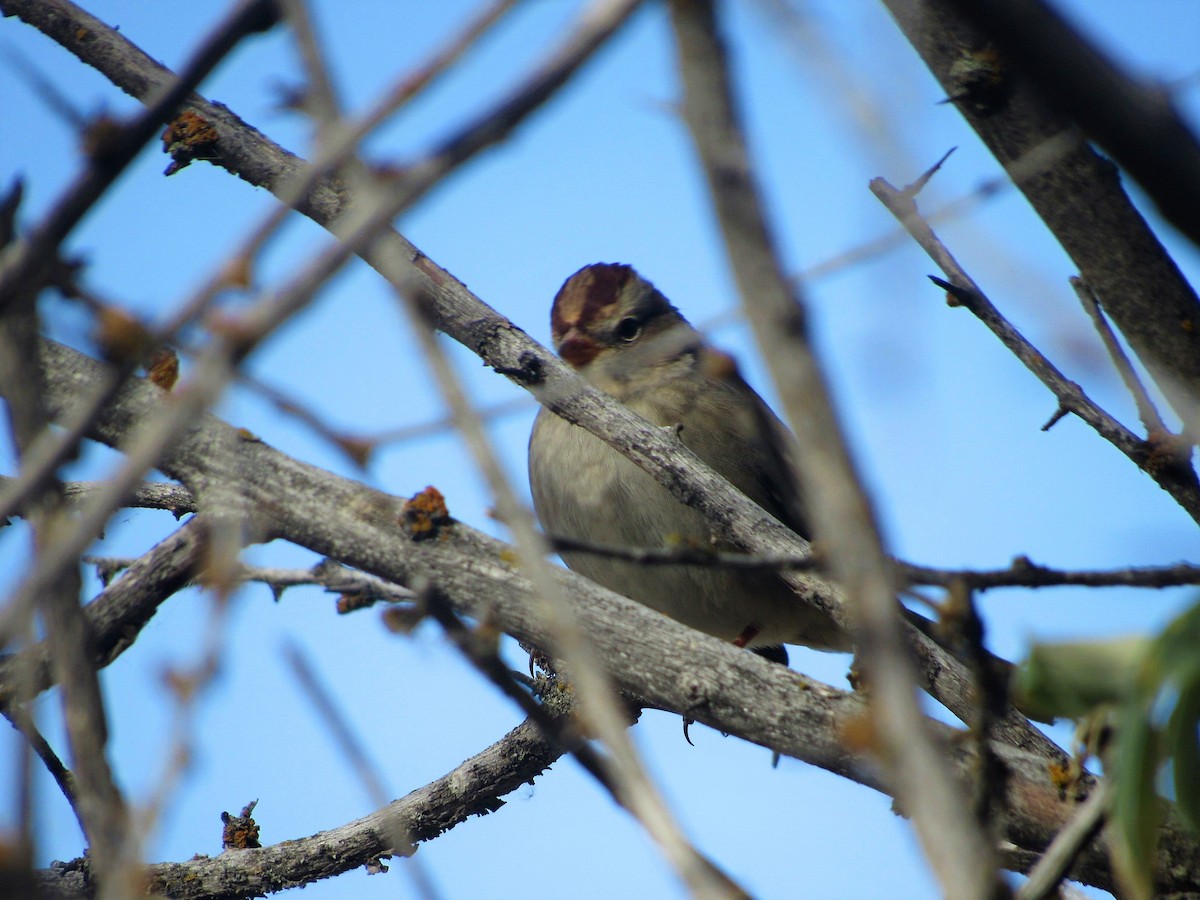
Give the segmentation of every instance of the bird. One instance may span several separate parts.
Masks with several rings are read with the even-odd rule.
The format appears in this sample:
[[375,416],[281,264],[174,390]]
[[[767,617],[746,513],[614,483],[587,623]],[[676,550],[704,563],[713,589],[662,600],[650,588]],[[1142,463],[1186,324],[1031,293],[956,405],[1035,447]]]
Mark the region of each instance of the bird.
[[[627,264],[597,263],[580,268],[563,283],[551,307],[551,336],[556,353],[589,382],[656,426],[673,428],[684,445],[756,503],[802,537],[811,539],[790,454],[791,435],[766,403],[742,378],[732,357],[712,347],[655,286]],[[528,464],[531,494],[538,519],[549,536],[587,544],[658,548],[683,543],[725,551],[737,549],[731,543],[715,538],[702,513],[682,503],[652,477],[600,439],[543,407],[535,419],[529,442]],[[849,651],[849,636],[827,613],[800,600],[776,572],[686,565],[646,565],[601,554],[564,549],[559,555],[571,570],[691,627],[754,651],[772,661],[786,663],[785,643],[802,644],[821,650]]]

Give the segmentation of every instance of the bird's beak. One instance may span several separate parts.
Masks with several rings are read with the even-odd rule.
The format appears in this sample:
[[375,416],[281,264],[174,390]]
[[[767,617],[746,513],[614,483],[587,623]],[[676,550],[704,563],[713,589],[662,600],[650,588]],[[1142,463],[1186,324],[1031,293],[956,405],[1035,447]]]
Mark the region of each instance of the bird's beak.
[[601,346],[597,341],[573,327],[572,326],[564,335],[558,346],[558,352],[561,358],[576,369],[580,369],[589,364],[600,352]]

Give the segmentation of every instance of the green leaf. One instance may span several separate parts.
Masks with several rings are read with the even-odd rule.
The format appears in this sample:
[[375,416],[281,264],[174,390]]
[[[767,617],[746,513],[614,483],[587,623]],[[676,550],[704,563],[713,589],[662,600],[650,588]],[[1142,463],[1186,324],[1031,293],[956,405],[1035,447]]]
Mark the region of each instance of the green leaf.
[[1156,778],[1160,765],[1159,733],[1151,723],[1149,705],[1135,696],[1122,705],[1116,737],[1113,807],[1113,859],[1116,873],[1125,893],[1135,900],[1150,900],[1154,895],[1154,873],[1158,832],[1162,811],[1162,802],[1156,793]]
[[1181,816],[1187,827],[1195,833],[1200,834],[1200,738],[1197,733],[1200,722],[1200,670],[1192,672],[1193,676],[1189,682],[1180,686],[1180,694],[1168,722],[1166,735],[1168,752],[1172,763],[1176,802]]
[[1141,637],[1130,637],[1104,641],[1049,643],[1034,645],[1027,660],[1019,667],[1013,688],[1023,709],[1036,716],[1049,718],[1061,716],[1080,718],[1102,704],[1118,704],[1127,696],[1141,668],[1152,641]]

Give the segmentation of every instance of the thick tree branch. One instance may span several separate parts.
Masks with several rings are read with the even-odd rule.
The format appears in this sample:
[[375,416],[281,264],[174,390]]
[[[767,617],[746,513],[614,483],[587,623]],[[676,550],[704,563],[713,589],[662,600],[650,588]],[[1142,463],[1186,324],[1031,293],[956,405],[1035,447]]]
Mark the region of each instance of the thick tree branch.
[[[1191,435],[1200,432],[1200,300],[1123,190],[1115,166],[1095,153],[1076,130],[1074,121],[1046,105],[1039,91],[990,46],[990,35],[969,24],[957,10],[958,0],[882,0],[898,24],[963,115],[1006,170],[1074,262],[1080,274],[1104,301],[1111,317],[1169,399]],[[1053,49],[1044,55],[1070,66],[1077,57],[1063,51],[1082,42],[1076,34],[1064,48],[1048,35],[1023,25],[1021,32],[1027,40],[1045,41]],[[1122,102],[1099,84],[1085,82],[1090,104],[1120,108]],[[1149,144],[1159,140],[1154,133],[1130,133],[1128,138]],[[1181,149],[1172,144],[1158,149],[1169,154]],[[1085,73],[1072,73],[1070,85]]]
[[[164,472],[184,482],[225,479],[272,520],[276,535],[400,584],[434,584],[461,615],[484,616],[497,627],[537,646],[546,646],[549,638],[525,578],[510,562],[512,550],[458,522],[440,531],[437,540],[411,540],[396,519],[402,509],[395,499],[292,459],[257,441],[233,440],[236,430],[209,416],[200,417],[160,463]],[[658,706],[877,788],[885,786],[875,767],[842,737],[862,721],[865,707],[857,697],[821,684],[688,629],[564,570],[556,573],[618,685]],[[996,746],[1009,771],[1005,837],[1019,847],[1041,850],[1071,815],[1075,802],[1061,797],[1044,758]],[[96,376],[101,365],[61,346],[45,342],[43,360],[54,414],[66,416],[81,384]],[[94,437],[115,446],[164,400],[158,389],[134,381],[93,428]],[[1200,865],[1194,843],[1173,825],[1164,831],[1159,871],[1163,886],[1176,890],[1200,888]],[[1087,855],[1075,877],[1103,886],[1112,882],[1103,851]],[[976,777],[972,752],[960,745],[944,757],[965,779]],[[946,729],[932,726],[939,735],[950,736]]]
[[1023,74],[1027,75],[1048,103],[1069,116],[1128,172],[1154,200],[1163,216],[1200,247],[1200,142],[1176,107],[1168,90],[1163,86],[1133,79],[1042,0],[950,0],[951,4],[977,24]]
[[[399,290],[419,290],[437,327],[479,355],[487,364],[529,390],[557,414],[601,437],[663,483],[678,499],[704,512],[715,533],[755,553],[806,553],[807,544],[740,494],[684,448],[676,436],[652,427],[592,387],[503,316],[499,315],[397,232],[387,230],[364,250],[361,256]],[[124,89],[138,97],[171,75],[121,36],[62,0],[0,0],[7,7],[40,27]],[[196,98],[189,106],[217,131],[220,153],[212,161],[293,203],[290,186],[305,183],[303,163],[242,122],[226,108]],[[958,661],[920,635],[915,644],[929,691],[956,714],[969,721],[975,709],[969,675]],[[318,223],[333,228],[345,210],[343,197],[329,181],[318,179],[297,206]],[[800,573],[789,577],[800,602],[816,603],[834,617],[841,615],[838,593],[827,581]],[[1015,744],[1052,752],[1046,739],[1017,716],[1001,727]],[[94,40],[82,44],[74,38],[77,27],[97,29]],[[55,12],[48,26],[39,17],[48,8]]]

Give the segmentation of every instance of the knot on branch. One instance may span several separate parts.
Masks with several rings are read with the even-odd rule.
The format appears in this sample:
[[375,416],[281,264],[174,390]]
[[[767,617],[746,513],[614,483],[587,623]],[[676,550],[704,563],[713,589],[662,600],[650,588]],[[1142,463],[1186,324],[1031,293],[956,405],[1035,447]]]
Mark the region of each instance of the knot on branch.
[[977,115],[988,116],[1002,111],[1012,91],[1012,81],[1001,54],[994,46],[988,45],[978,49],[965,52],[950,66],[947,75],[952,87],[948,100],[964,106]]
[[1196,478],[1191,462],[1193,447],[1188,438],[1162,429],[1152,429],[1144,441],[1145,454],[1142,463],[1144,470],[1154,478],[1169,474],[1182,479],[1194,484]]
[[485,362],[492,367],[494,371],[511,379],[526,387],[539,384],[544,380],[544,366],[542,360],[534,351],[524,350],[519,354],[516,366],[506,366],[500,363],[493,363],[488,356],[485,344],[481,344],[479,351]]

